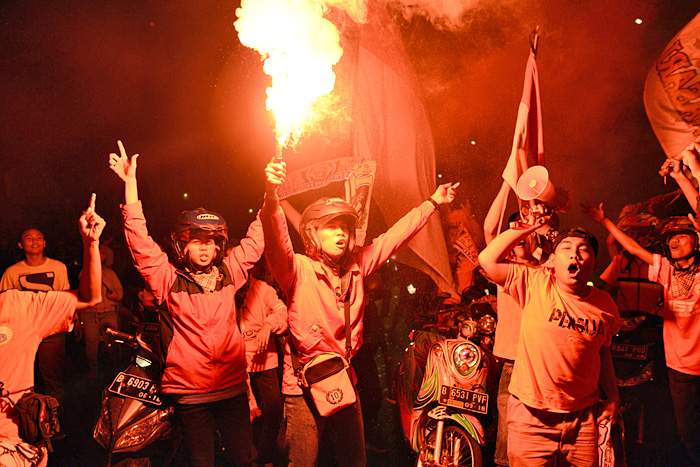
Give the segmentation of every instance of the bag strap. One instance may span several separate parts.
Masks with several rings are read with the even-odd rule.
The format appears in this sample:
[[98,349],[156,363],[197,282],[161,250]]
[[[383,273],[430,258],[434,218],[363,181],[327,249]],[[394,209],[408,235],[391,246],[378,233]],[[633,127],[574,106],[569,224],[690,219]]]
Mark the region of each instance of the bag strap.
[[351,359],[352,355],[351,332],[350,325],[350,304],[346,297],[346,299],[344,302],[345,325],[346,345],[346,353],[345,357],[349,364]]
[[348,363],[350,362],[352,354],[351,329],[350,318],[350,296],[352,280],[352,272],[348,269],[341,277],[341,289],[345,294],[345,298],[343,303],[344,307],[345,329],[346,343],[345,348],[346,350],[345,357]]
[[[351,271],[346,271],[346,273],[341,276],[341,290],[345,290],[345,298],[343,304],[344,308],[345,330],[345,350],[346,348],[345,358],[349,364],[352,354],[351,328],[350,319],[350,291],[352,280],[352,275]],[[294,345],[293,336],[290,339],[290,350],[292,361],[292,366],[296,375],[299,376],[302,366],[299,360],[298,353]]]
[[290,350],[292,361],[292,365],[294,372],[297,377],[300,377],[300,374],[302,366],[300,362],[298,357],[298,353],[294,344],[292,335],[290,335]]
[[6,388],[5,390],[4,384],[1,380],[0,383],[0,399],[5,399],[13,408],[17,408],[14,402],[10,397],[10,393]]

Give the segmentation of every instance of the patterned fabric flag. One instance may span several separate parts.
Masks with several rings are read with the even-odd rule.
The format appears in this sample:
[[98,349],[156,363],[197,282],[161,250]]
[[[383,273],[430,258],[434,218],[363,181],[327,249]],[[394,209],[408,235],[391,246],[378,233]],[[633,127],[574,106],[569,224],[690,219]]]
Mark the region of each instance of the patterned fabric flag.
[[[435,156],[431,129],[421,89],[397,29],[383,4],[376,0],[369,0],[367,4],[367,22],[353,23],[341,14],[330,12],[334,23],[341,23],[343,56],[336,70],[340,81],[349,83],[349,105],[351,117],[350,143],[347,150],[290,157],[289,165],[296,165],[279,191],[280,198],[291,200],[302,198],[311,192],[328,196],[331,191],[343,197],[356,208],[360,217],[357,233],[358,245],[365,243],[370,206],[374,205],[389,227],[435,192],[436,187]],[[439,215],[432,215],[428,223],[396,256],[396,260],[428,274],[442,290],[449,292],[455,297],[459,296],[454,287],[446,243]]]
[[[436,189],[435,156],[431,128],[421,90],[397,29],[382,3],[371,0],[368,5],[368,21],[359,28],[353,72],[354,77],[353,96],[354,148],[356,158],[376,160],[377,170],[372,195],[387,224],[392,225],[410,209],[428,198]],[[428,223],[397,256],[397,260],[429,275],[441,289],[455,295],[447,248],[439,216],[434,214]]]
[[652,68],[647,78],[644,93],[644,102],[648,118],[657,137],[667,157],[678,159],[682,150],[692,142],[700,137],[700,13],[670,41]]

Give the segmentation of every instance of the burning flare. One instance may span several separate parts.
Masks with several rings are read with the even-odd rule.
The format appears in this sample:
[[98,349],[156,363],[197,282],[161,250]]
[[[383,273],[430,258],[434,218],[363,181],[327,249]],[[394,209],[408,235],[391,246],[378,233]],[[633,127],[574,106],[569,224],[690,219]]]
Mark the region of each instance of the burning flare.
[[310,108],[317,98],[330,92],[334,89],[335,75],[331,68],[340,60],[342,49],[339,44],[339,32],[333,23],[323,18],[325,7],[323,3],[311,0],[242,0],[241,7],[236,10],[237,19],[234,24],[242,44],[259,52],[264,60],[264,72],[272,77],[272,86],[267,89],[267,109],[273,112],[276,123],[275,131],[278,144],[281,148],[293,142],[299,137],[311,117]]

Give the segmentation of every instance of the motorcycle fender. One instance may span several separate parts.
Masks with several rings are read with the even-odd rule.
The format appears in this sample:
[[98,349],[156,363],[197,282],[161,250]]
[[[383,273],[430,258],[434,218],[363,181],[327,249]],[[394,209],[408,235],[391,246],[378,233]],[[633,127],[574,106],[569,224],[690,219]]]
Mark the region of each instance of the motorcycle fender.
[[480,445],[485,446],[485,441],[484,430],[479,420],[473,415],[467,412],[448,409],[449,419],[455,422],[459,426],[465,429]]

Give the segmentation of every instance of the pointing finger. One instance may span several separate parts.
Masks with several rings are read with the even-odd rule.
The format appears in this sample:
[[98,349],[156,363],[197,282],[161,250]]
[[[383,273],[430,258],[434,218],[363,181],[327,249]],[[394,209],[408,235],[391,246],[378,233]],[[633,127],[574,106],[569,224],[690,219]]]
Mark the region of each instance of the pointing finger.
[[121,140],[119,140],[117,141],[120,151],[122,157],[126,157],[127,155],[123,144]]

